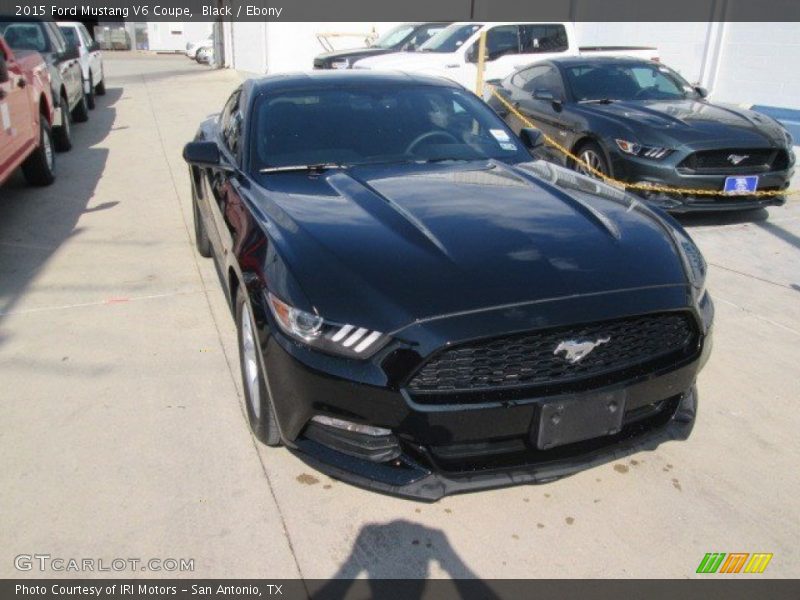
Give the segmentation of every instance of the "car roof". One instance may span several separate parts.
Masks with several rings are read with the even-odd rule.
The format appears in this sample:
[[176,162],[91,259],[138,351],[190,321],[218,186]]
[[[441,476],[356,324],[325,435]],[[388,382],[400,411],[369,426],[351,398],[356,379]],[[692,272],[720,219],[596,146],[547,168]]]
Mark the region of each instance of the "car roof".
[[77,27],[82,24],[80,22],[72,21],[58,21],[57,24],[60,27],[64,26],[73,27]]
[[305,89],[333,89],[344,85],[355,86],[408,85],[425,85],[461,89],[460,85],[448,79],[433,76],[397,71],[349,70],[314,70],[316,71],[275,74],[249,80],[255,91],[269,93]]
[[630,64],[651,63],[655,61],[635,57],[623,56],[607,56],[597,57],[575,56],[569,57],[562,57],[552,58],[544,62],[549,62],[557,65],[570,67],[577,66],[607,65],[612,64]]

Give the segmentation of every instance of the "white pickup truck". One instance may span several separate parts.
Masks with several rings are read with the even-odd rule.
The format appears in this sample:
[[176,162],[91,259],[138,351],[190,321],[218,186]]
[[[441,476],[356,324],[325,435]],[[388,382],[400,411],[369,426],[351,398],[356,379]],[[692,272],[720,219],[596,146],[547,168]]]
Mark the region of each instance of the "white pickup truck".
[[415,52],[400,52],[380,55],[359,60],[354,65],[355,69],[396,70],[443,76],[453,80],[474,91],[476,85],[479,39],[482,32],[486,30],[486,53],[484,80],[501,79],[528,64],[560,56],[580,55],[601,56],[617,55],[635,57],[650,60],[658,60],[657,48],[625,46],[601,47],[577,47],[573,23],[489,23],[461,22],[452,24],[431,38]]

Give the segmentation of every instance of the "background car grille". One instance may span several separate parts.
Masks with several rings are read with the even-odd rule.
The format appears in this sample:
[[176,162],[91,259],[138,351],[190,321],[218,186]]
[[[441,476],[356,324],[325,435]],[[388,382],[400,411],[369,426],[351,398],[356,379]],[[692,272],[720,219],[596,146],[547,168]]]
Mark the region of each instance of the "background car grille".
[[[679,171],[701,174],[751,174],[770,171],[783,170],[788,167],[788,153],[782,149],[722,149],[695,152],[684,159],[678,166]],[[729,159],[733,154],[745,158],[735,165]]]
[[[535,396],[538,388],[540,392],[550,394],[576,389],[588,389],[594,385],[605,385],[664,366],[672,366],[697,351],[698,334],[692,317],[685,313],[662,313],[583,325],[546,330],[485,340],[447,348],[435,355],[420,368],[408,383],[407,388],[415,398],[425,403],[424,395],[457,395],[464,392],[501,392],[511,389],[522,389],[527,397]],[[595,340],[606,337],[610,338],[577,363],[568,363],[563,354],[555,355],[554,351],[562,341],[580,339]],[[482,393],[472,401],[492,400],[493,396]],[[453,402],[471,401],[454,397]]]

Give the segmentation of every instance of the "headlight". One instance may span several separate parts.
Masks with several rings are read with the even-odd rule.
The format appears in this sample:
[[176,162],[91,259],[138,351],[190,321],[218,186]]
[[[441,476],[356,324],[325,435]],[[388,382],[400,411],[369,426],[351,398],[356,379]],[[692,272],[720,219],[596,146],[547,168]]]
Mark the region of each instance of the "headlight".
[[354,358],[366,358],[374,354],[389,341],[390,337],[378,331],[347,324],[336,324],[326,321],[320,316],[293,307],[277,298],[272,293],[267,293],[267,302],[271,312],[282,331],[295,340],[324,352]]
[[681,231],[676,231],[676,236],[689,280],[694,290],[696,299],[702,298],[705,291],[705,284],[707,267],[704,258],[694,242],[686,234]]
[[657,160],[662,159],[672,153],[671,149],[663,147],[657,147],[647,146],[621,139],[615,139],[616,144],[620,150],[627,154]]
[[340,60],[332,61],[330,66],[334,69],[347,69],[350,65],[349,60],[347,59],[342,59]]

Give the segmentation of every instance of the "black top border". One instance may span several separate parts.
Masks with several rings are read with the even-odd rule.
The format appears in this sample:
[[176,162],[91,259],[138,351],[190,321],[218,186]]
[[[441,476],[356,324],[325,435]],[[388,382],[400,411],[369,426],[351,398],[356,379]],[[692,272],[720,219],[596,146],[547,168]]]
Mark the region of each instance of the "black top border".
[[98,20],[111,22],[180,21],[201,21],[352,22],[419,21],[462,21],[501,22],[505,21],[642,22],[699,22],[716,21],[739,22],[800,22],[800,1],[794,0],[427,0],[100,0],[0,0],[0,15],[17,14],[62,20]]

